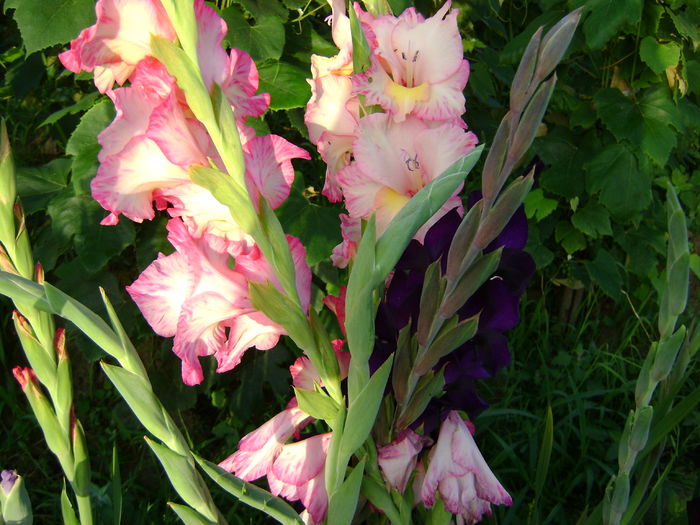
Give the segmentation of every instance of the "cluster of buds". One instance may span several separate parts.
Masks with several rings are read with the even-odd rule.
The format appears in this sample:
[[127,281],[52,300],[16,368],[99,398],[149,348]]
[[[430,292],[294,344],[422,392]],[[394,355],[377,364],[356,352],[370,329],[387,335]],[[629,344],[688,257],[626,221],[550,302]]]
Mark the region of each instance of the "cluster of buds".
[[[279,284],[274,272],[253,240],[236,221],[229,210],[206,189],[193,183],[190,176],[191,167],[216,165],[224,173],[227,168],[205,127],[194,115],[186,97],[164,65],[153,56],[152,39],[157,37],[173,42],[176,34],[160,0],[100,0],[97,4],[97,23],[83,32],[59,58],[71,71],[95,71],[95,84],[113,100],[117,112],[115,120],[98,136],[100,168],[91,184],[92,195],[109,213],[102,224],[116,224],[120,214],[137,222],[155,217],[154,206],[169,213],[168,238],[176,253],[160,256],[127,289],[156,333],[165,337],[174,337],[174,351],[182,360],[182,380],[189,385],[199,384],[204,377],[198,356],[215,355],[220,373],[231,369],[239,363],[245,350],[254,346],[262,351],[274,347],[285,330],[251,305],[249,282]],[[288,197],[294,176],[291,158],[309,159],[308,153],[276,135],[257,136],[245,119],[262,115],[270,104],[268,94],[257,94],[258,72],[248,53],[234,49],[227,52],[220,45],[227,31],[226,23],[202,0],[194,1],[197,39],[196,52],[203,84],[210,93],[218,89],[234,112],[245,165],[244,182],[255,206],[262,196],[273,209]],[[309,307],[311,277],[302,243],[289,235],[287,239],[294,260],[297,286],[302,309]],[[129,83],[128,87],[114,88],[114,83]]]
[[[343,1],[333,1],[332,38],[341,51],[333,58],[312,56],[312,97],[307,106],[305,118],[310,138],[327,164],[326,180],[323,193],[331,201],[344,201],[348,213],[341,215],[343,243],[334,249],[332,260],[338,267],[345,267],[354,254],[359,240],[360,222],[376,215],[377,237],[381,236],[398,211],[419,191],[456,161],[474,149],[478,141],[474,134],[465,130],[466,125],[461,117],[465,110],[464,90],[469,76],[469,62],[463,58],[463,47],[457,24],[457,10],[452,9],[448,0],[434,16],[426,19],[411,7],[398,16],[384,15],[376,17],[364,11],[356,3],[348,18]],[[452,208],[461,211],[460,186],[439,211],[417,231],[416,238],[422,240],[429,227]],[[352,48],[352,21],[357,22],[358,31],[368,53],[363,62],[358,51]]]

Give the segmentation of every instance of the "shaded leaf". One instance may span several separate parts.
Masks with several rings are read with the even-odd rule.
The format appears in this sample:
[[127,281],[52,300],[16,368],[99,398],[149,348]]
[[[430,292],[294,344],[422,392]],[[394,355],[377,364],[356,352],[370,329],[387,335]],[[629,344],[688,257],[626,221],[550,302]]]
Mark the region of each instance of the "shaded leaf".
[[269,93],[271,97],[270,109],[277,110],[304,107],[311,96],[310,87],[306,80],[310,73],[298,67],[287,63],[273,62],[259,66],[259,74],[260,78],[259,91]]
[[231,47],[244,50],[257,62],[270,59],[277,60],[281,57],[285,42],[285,35],[283,21],[278,17],[273,15],[258,13],[254,24],[248,22],[238,7],[232,6],[220,12],[222,17],[226,22],[228,27],[228,34],[226,38]]
[[641,42],[639,50],[640,57],[655,73],[659,74],[663,72],[666,68],[676,66],[680,58],[680,48],[675,42],[659,43],[654,36],[646,36]]
[[572,224],[580,231],[591,237],[595,238],[605,235],[612,235],[612,231],[611,227],[609,214],[606,208],[596,202],[592,202],[583,207],[578,209],[572,217]]
[[6,0],[4,6],[5,10],[15,8],[14,17],[20,30],[28,55],[52,45],[65,43],[77,37],[81,30],[95,23],[94,0],[54,0],[49,7],[44,0]]
[[593,261],[586,261],[584,264],[592,280],[608,295],[614,299],[619,299],[622,283],[622,277],[618,268],[618,263],[608,251],[600,249]]
[[17,180],[17,193],[21,200],[25,213],[29,215],[37,211],[44,209],[49,201],[66,187],[70,165],[70,159],[60,158],[51,161],[43,166],[18,168],[16,172]]
[[637,24],[641,18],[643,4],[642,0],[587,0],[586,7],[591,11],[584,24],[583,29],[588,45],[593,49],[600,49],[617,33],[627,24]]

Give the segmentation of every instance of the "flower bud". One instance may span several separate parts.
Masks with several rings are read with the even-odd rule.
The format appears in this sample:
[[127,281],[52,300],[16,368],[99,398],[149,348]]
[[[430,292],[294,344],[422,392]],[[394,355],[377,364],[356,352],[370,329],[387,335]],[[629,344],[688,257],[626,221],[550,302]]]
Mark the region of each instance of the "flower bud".
[[3,470],[0,474],[0,520],[15,525],[32,525],[33,519],[31,505],[22,477],[12,470]]

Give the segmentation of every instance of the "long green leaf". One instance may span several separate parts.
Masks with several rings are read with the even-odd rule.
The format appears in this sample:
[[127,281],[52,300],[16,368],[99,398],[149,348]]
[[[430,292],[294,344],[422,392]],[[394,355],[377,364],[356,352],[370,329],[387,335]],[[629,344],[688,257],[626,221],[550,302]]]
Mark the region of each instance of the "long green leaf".
[[553,444],[553,417],[551,405],[548,405],[545,421],[545,426],[539,453],[535,481],[535,490],[536,498],[540,498],[547,477]]
[[379,286],[393,269],[410,241],[421,226],[440,209],[450,196],[454,193],[477,162],[483,151],[483,144],[451,165],[439,176],[419,191],[395,216],[377,243],[376,250],[376,266],[373,284]]
[[261,488],[237,478],[218,466],[194,454],[195,460],[208,476],[222,488],[229,493],[248,505],[262,511],[279,522],[286,525],[301,525],[303,522],[293,508],[284,501]]
[[353,520],[358,502],[358,498],[362,482],[365,464],[364,457],[353,469],[340,488],[330,496],[329,502],[327,522],[334,525],[350,525]]

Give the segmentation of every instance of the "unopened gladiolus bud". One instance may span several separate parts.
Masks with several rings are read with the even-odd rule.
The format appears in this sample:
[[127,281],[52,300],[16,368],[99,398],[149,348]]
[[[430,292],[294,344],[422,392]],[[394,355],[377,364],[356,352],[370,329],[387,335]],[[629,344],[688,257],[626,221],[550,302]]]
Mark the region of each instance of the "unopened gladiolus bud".
[[31,505],[22,477],[12,470],[3,470],[0,474],[0,523],[5,523],[15,525],[32,525],[33,519]]
[[68,359],[68,357],[65,348],[66,337],[65,336],[65,328],[58,328],[56,332],[54,340],[54,346],[56,350],[59,360],[64,360]]
[[25,394],[29,385],[31,384],[36,387],[38,387],[38,380],[34,372],[31,368],[18,366],[13,369],[13,375],[20,385]]
[[34,280],[39,284],[43,284],[45,279],[44,276],[45,276],[43,266],[39,263],[35,263]]
[[38,339],[36,334],[33,328],[24,316],[22,316],[17,310],[13,310],[13,321],[23,349],[31,366],[31,372],[39,378],[40,382],[45,384],[51,392],[55,384],[56,370],[55,354],[44,347]]
[[0,124],[0,243],[5,244],[12,243],[14,235],[14,222],[12,210],[16,197],[16,186],[13,160],[5,123],[4,118]]
[[10,273],[17,274],[17,270],[15,268],[7,252],[0,243],[0,270]]
[[629,448],[637,452],[643,450],[646,445],[653,416],[653,406],[647,406],[639,409],[634,419],[629,438]]
[[674,334],[659,341],[653,364],[651,368],[650,375],[652,381],[657,382],[663,381],[670,373],[676,360],[677,355],[686,335],[686,329],[683,324]]
[[562,58],[570,43],[581,16],[582,7],[570,13],[553,26],[543,38],[540,47],[539,57],[537,61],[537,67],[534,76],[534,82],[536,83],[546,78],[551,73]]

